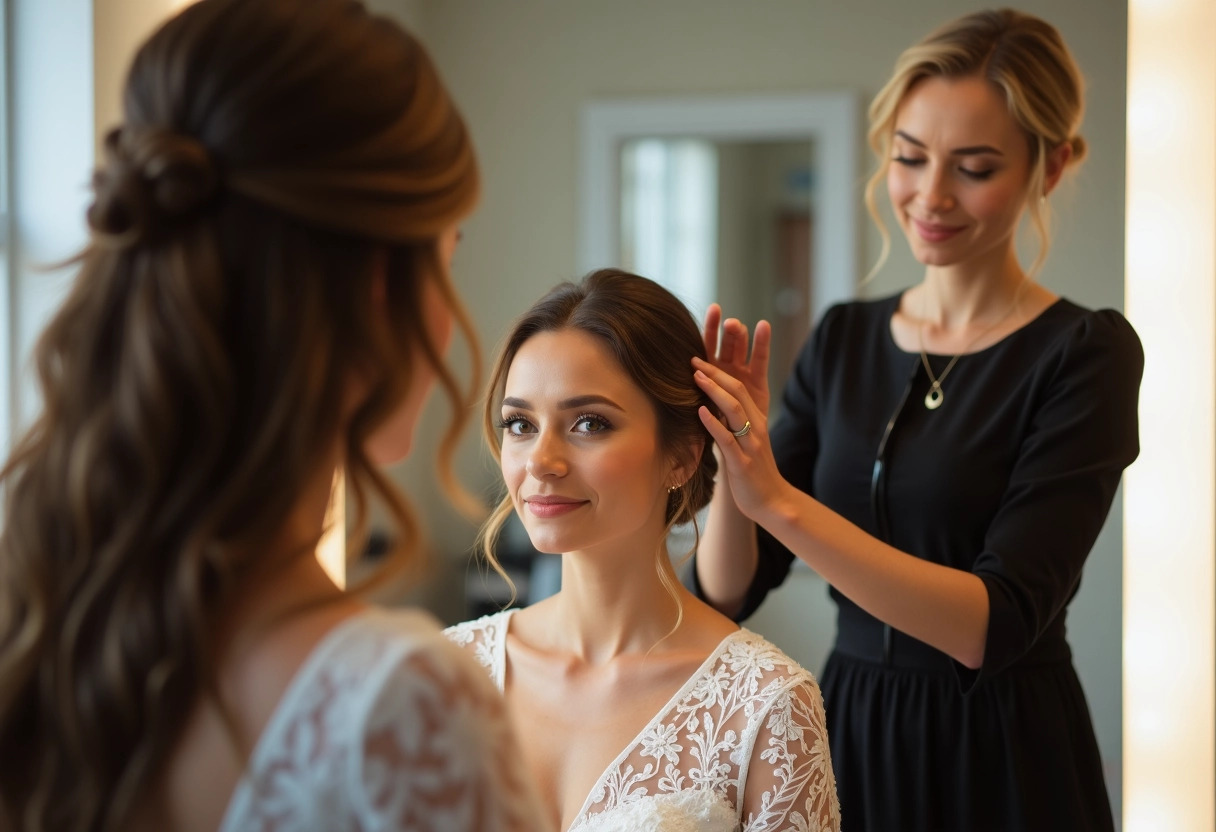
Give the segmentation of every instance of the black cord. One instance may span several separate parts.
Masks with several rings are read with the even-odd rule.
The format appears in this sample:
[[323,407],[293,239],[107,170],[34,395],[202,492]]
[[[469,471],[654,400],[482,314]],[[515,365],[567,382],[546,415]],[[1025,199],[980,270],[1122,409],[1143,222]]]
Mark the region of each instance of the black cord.
[[[890,543],[890,533],[886,502],[886,453],[888,442],[897,421],[905,407],[921,366],[918,359],[912,363],[912,371],[880,438],[872,471],[870,493],[870,502],[873,521],[877,535],[883,542]],[[883,638],[883,663],[889,665],[892,659],[893,629],[890,625],[884,623]]]

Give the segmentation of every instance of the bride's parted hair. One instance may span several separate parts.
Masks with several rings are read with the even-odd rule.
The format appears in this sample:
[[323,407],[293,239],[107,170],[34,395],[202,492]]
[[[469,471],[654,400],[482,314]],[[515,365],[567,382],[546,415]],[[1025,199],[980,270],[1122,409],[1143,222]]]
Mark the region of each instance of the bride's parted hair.
[[[441,474],[451,482],[447,461],[472,396],[448,370],[422,319],[423,291],[433,286],[451,309],[476,361],[476,341],[442,263],[437,240],[472,208],[480,185],[470,136],[427,54],[410,34],[352,0],[201,0],[166,22],[138,51],[126,80],[123,124],[107,135],[88,216],[92,234],[70,294],[41,337],[34,355],[43,408],[0,472],[5,501],[0,560],[0,828],[18,830],[119,830],[129,824],[136,800],[169,752],[197,698],[216,692],[213,634],[218,613],[244,576],[266,564],[250,554],[279,534],[290,512],[340,449],[356,519],[351,549],[363,545],[369,499],[382,500],[400,531],[393,566],[409,561],[416,530],[404,497],[365,454],[366,439],[403,401],[423,365],[434,369],[455,413],[441,452]],[[348,420],[344,394],[356,374],[367,394]]]
[[[503,342],[489,378],[483,413],[483,434],[495,460],[501,462],[500,412],[507,375],[520,347],[535,334],[572,329],[588,333],[599,340],[656,409],[660,448],[676,465],[693,465],[693,475],[668,494],[665,515],[667,533],[678,524],[693,524],[694,539],[700,541],[695,515],[711,501],[718,466],[712,439],[697,413],[702,404],[717,413],[716,406],[693,381],[692,357],[707,358],[699,327],[686,306],[670,291],[650,279],[616,269],[603,269],[590,273],[577,283],[565,282],[554,287],[517,320]],[[502,499],[480,532],[480,551],[493,569],[511,584],[495,555],[497,539],[514,508],[509,495]],[[684,612],[679,605],[677,573],[667,553],[665,533],[656,552],[656,569],[663,585],[677,602],[678,626]]]

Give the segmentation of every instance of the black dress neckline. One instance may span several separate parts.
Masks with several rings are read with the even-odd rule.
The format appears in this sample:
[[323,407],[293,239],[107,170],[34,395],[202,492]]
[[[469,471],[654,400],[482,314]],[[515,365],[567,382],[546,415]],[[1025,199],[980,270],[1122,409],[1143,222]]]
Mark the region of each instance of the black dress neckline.
[[[979,356],[986,353],[993,352],[1017,339],[1023,334],[1036,329],[1043,323],[1049,322],[1059,311],[1075,305],[1061,295],[1051,304],[1030,320],[992,344],[982,349],[958,355],[969,357]],[[903,295],[909,290],[905,289],[887,298],[883,302],[888,308],[883,311],[884,332],[887,344],[900,354],[912,357],[918,357],[921,352],[905,350],[897,343],[891,330],[891,322],[894,314],[899,308]],[[947,359],[953,358],[955,354],[944,354],[925,351],[925,355],[930,358]]]

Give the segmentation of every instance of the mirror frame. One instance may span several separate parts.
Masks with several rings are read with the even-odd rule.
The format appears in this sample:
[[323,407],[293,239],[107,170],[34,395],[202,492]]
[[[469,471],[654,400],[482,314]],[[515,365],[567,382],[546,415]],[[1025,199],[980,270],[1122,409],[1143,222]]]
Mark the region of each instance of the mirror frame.
[[[647,137],[688,137],[735,141],[778,141],[810,139],[815,151],[816,212],[812,230],[813,276],[810,311],[812,325],[831,304],[855,298],[859,279],[859,220],[860,147],[859,108],[856,94],[848,91],[599,100],[589,102],[583,107],[580,183],[580,227],[579,268],[581,273],[620,263],[620,149],[626,140]],[[832,206],[847,206],[847,210],[836,210]]]

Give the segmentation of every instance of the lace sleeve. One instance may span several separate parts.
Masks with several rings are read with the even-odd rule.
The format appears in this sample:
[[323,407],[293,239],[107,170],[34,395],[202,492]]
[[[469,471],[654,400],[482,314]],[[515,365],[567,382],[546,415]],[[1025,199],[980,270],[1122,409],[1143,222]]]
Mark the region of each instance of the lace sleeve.
[[523,779],[515,740],[500,696],[480,669],[458,648],[444,641],[408,653],[395,666],[373,702],[365,725],[360,783],[369,828],[380,830],[531,832],[548,829],[528,782]]
[[764,717],[752,749],[745,786],[742,810],[744,832],[775,832],[779,830],[798,830],[802,832],[840,832],[840,814],[826,728],[822,698],[817,685],[809,675],[776,696]]

